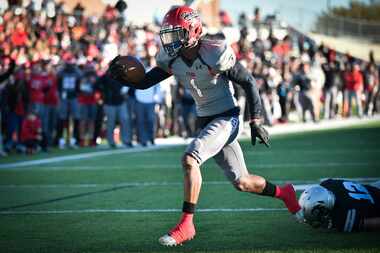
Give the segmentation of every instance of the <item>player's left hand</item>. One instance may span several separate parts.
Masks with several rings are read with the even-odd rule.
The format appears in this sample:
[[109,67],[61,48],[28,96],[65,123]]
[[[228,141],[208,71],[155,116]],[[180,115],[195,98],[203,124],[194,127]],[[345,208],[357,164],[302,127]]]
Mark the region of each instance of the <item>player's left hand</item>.
[[257,137],[260,141],[260,143],[265,144],[269,149],[269,135],[267,131],[259,122],[255,121],[251,121],[250,123],[251,133],[251,141],[252,145],[255,145],[256,143],[256,139]]

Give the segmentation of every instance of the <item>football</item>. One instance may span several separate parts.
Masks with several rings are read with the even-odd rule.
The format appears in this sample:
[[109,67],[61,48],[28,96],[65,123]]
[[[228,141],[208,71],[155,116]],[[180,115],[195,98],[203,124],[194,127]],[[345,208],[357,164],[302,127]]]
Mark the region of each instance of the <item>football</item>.
[[126,82],[130,82],[131,83],[136,84],[140,82],[144,79],[145,75],[145,68],[141,62],[135,57],[131,56],[118,56],[116,64],[122,67],[121,69],[122,71],[123,72],[119,73],[121,78]]

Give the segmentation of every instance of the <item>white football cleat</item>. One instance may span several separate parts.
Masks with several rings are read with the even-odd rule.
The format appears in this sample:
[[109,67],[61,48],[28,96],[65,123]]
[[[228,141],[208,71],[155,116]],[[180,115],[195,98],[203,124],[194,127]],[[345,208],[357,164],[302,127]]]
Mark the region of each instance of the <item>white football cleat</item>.
[[164,246],[176,246],[177,244],[177,243],[174,238],[167,234],[159,238],[159,243]]

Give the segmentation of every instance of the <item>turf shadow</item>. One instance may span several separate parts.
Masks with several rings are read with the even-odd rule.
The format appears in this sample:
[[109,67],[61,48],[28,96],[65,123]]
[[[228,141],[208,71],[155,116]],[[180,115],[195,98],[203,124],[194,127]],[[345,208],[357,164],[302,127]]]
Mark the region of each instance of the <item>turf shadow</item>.
[[57,198],[50,199],[46,200],[32,202],[23,204],[6,207],[0,208],[0,212],[3,211],[8,211],[21,208],[28,207],[37,206],[56,202],[63,201],[71,199],[75,199],[88,196],[105,193],[120,190],[127,188],[131,188],[136,186],[129,185],[125,185],[123,186],[118,186],[101,190],[95,191],[86,192],[78,194],[74,194]]

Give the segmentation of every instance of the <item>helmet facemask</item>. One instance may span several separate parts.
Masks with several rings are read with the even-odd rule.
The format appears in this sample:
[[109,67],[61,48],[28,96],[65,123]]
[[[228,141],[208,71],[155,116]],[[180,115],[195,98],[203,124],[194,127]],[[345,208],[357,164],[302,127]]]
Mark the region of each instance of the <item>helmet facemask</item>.
[[188,46],[188,42],[189,38],[188,33],[186,29],[179,27],[174,28],[162,29],[161,28],[160,34],[160,38],[164,49],[169,56],[173,57],[177,56],[181,49]]
[[312,210],[310,215],[307,216],[309,217],[305,217],[306,223],[310,224],[313,228],[329,228],[331,225],[331,211],[328,209],[323,205],[316,205]]

